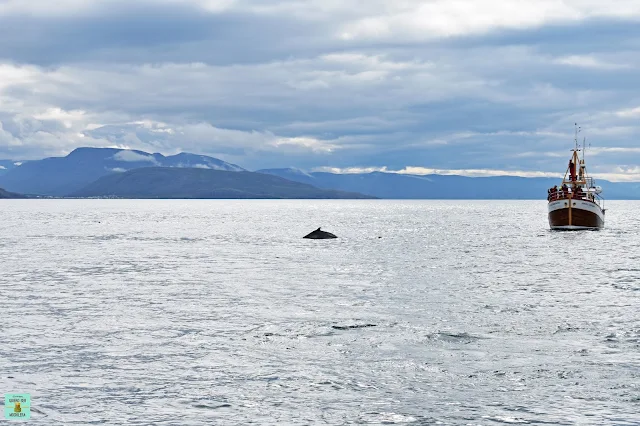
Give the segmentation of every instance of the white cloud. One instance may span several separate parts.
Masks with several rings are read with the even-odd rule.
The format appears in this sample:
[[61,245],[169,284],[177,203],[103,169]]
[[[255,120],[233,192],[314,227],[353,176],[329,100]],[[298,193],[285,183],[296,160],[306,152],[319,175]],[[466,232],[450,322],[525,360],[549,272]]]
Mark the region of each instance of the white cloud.
[[617,117],[628,118],[640,118],[640,107],[635,107],[637,108],[633,108],[621,110],[616,112]]
[[428,1],[407,1],[387,2],[384,6],[378,2],[374,2],[363,10],[363,15],[344,23],[338,32],[338,36],[345,40],[370,39],[404,39],[423,40],[446,37],[485,33],[497,29],[518,29],[539,27],[545,24],[582,21],[587,19],[612,17],[619,18],[638,18],[640,14],[640,4],[633,0],[623,0],[609,4],[588,0],[568,0],[564,1],[548,0],[529,1],[525,0],[435,0]]
[[603,179],[608,180],[614,182],[640,182],[640,166],[615,166],[612,170],[603,172],[595,173],[591,173],[594,177]]
[[[349,174],[370,173],[375,172],[405,174],[421,176],[428,175],[451,175],[473,177],[484,177],[509,176],[531,178],[563,178],[563,173],[540,171],[508,170],[484,169],[441,169],[411,166],[400,169],[392,170],[387,167],[349,167],[345,168],[331,167],[318,167],[313,169],[314,172],[324,172],[340,174]],[[613,182],[640,182],[640,166],[632,166],[628,167],[618,166],[608,171],[596,173],[590,173],[594,178],[607,180]]]
[[554,60],[555,63],[564,65],[568,65],[581,68],[589,68],[607,70],[616,70],[630,68],[630,66],[625,64],[619,64],[601,60],[593,56],[587,55],[571,55],[569,56],[561,57]]
[[[271,132],[246,131],[220,128],[207,123],[177,123],[173,125],[170,132],[156,132],[157,123],[146,122],[107,126],[85,132],[90,137],[108,139],[112,146],[171,154],[183,151],[214,155],[230,150],[241,150],[246,154],[265,152],[274,152],[294,154],[317,153],[330,153],[337,149],[341,149],[340,140],[324,140],[311,137],[286,137],[277,135]],[[155,161],[152,157],[148,157],[129,151],[122,151],[113,158],[123,161]],[[202,163],[202,167],[216,168],[216,166]]]
[[160,0],[160,2],[168,3],[172,3],[180,5],[190,4],[188,3],[194,4],[200,7],[205,11],[211,13],[220,13],[226,11],[231,10],[241,2],[237,0]]
[[142,154],[137,153],[133,151],[125,150],[121,150],[112,157],[116,160],[126,162],[149,162],[154,164],[158,164],[154,157]]
[[386,167],[345,167],[341,168],[339,167],[324,166],[320,167],[316,167],[311,170],[314,172],[324,172],[338,174],[358,174],[362,173],[385,172],[394,173],[393,171],[389,171]]
[[34,66],[17,66],[12,64],[0,63],[0,94],[7,89],[15,85],[29,85],[37,82],[41,72],[39,68]]
[[[34,16],[50,17],[79,16],[93,15],[114,8],[122,7],[123,3],[119,0],[58,0],[54,3],[46,0],[32,0],[28,1],[16,0],[3,0],[0,3],[0,15],[17,15],[28,14]],[[201,7],[204,11],[212,13],[219,13],[230,9],[239,2],[236,0],[154,0],[152,1],[147,1],[149,10],[153,10],[153,6],[160,6],[164,4],[176,4],[180,5],[191,4]]]
[[562,177],[561,173],[534,171],[508,170],[476,169],[444,169],[428,168],[416,166],[410,166],[396,170],[391,170],[386,167],[351,167],[347,168],[325,167],[318,167],[312,171],[322,171],[331,173],[344,174],[370,173],[375,172],[392,173],[414,175],[429,175],[433,174],[440,175],[455,175],[472,177],[505,176],[534,177]]
[[309,150],[313,152],[324,152],[328,153],[340,148],[339,146],[327,141],[325,141],[310,137],[292,137],[288,138],[284,137],[280,137],[269,142],[269,145],[278,148],[282,147],[289,148]]
[[33,118],[37,120],[50,121],[57,121],[62,123],[66,129],[73,129],[77,123],[84,123],[86,120],[86,111],[65,111],[60,108],[48,108],[47,110],[33,114]]
[[[378,172],[404,174],[421,176],[428,175],[451,175],[473,177],[484,177],[509,176],[531,178],[563,178],[563,173],[539,171],[507,170],[485,169],[441,169],[418,167],[406,167],[402,169],[392,170],[386,167],[350,167],[346,168],[328,167],[318,167],[313,169],[314,172],[324,172],[340,174],[353,174]],[[621,167],[616,167],[611,172],[590,173],[594,178],[607,180],[613,182],[640,182],[640,166],[636,166],[627,168]]]
[[611,154],[629,154],[636,153],[640,154],[640,147],[597,147],[593,148],[587,148],[587,155]]

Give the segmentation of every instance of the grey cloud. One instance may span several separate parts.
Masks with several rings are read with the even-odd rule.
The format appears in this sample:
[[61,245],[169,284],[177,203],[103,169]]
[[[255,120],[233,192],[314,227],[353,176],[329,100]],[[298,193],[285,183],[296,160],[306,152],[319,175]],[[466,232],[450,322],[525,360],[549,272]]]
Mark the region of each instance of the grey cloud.
[[320,46],[314,46],[313,23],[272,16],[259,16],[234,12],[219,14],[204,13],[201,9],[187,3],[163,4],[154,2],[114,3],[108,8],[99,8],[92,13],[78,16],[70,15],[60,16],[0,15],[0,57],[11,61],[49,66],[80,62],[125,63],[134,64],[172,62],[184,63],[199,62],[211,64],[256,63],[286,57],[293,52],[307,54]]
[[472,37],[459,37],[440,41],[438,45],[450,49],[464,49],[493,46],[495,47],[508,45],[515,46],[531,46],[546,53],[558,55],[569,51],[575,54],[588,54],[596,52],[610,52],[614,49],[618,50],[637,50],[640,46],[640,29],[637,18],[624,19],[598,18],[572,22],[554,23],[537,28],[519,29],[503,29]]
[[[570,147],[572,122],[579,121],[599,146],[622,147],[633,145],[633,117],[618,116],[615,111],[640,107],[640,90],[634,86],[640,61],[637,42],[640,30],[624,20],[584,21],[574,25],[558,25],[515,31],[494,30],[484,35],[422,40],[396,38],[340,40],[334,36],[344,22],[357,18],[357,11],[341,8],[330,2],[325,10],[318,1],[316,19],[304,8],[283,1],[274,6],[283,13],[268,13],[259,9],[268,3],[237,3],[232,9],[207,14],[196,4],[113,4],[109,9],[93,8],[78,16],[0,16],[0,58],[6,58],[5,70],[0,69],[0,155],[17,158],[62,154],[79,145],[128,147],[171,154],[183,150],[208,154],[251,168],[298,165],[303,168],[364,166],[460,168],[553,169],[564,166],[564,158],[519,156],[520,152],[545,153]],[[611,165],[618,160],[640,165],[637,153],[608,151],[597,155]],[[12,74],[12,79],[2,79],[2,72]]]

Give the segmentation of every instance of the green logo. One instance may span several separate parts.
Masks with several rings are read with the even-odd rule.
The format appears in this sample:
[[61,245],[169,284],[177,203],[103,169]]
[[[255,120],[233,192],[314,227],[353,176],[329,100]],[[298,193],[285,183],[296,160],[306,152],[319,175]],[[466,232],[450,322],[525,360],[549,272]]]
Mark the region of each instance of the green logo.
[[30,419],[30,409],[31,407],[30,394],[5,394],[5,404],[4,402],[5,419],[10,420],[26,420]]

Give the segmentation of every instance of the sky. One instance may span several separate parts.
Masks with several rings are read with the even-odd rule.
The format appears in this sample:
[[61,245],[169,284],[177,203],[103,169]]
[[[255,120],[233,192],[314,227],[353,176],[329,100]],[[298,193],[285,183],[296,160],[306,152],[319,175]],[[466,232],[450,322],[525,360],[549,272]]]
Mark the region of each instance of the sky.
[[615,180],[640,181],[640,2],[636,0],[368,0],[148,0],[126,1],[96,0],[0,0],[0,159],[26,160],[65,155],[79,146],[131,148],[171,155],[182,151],[210,155],[249,169],[284,167],[345,172],[373,170],[478,175],[554,176],[565,171],[574,139],[574,122],[581,126],[580,143],[586,136],[588,168],[593,175]]

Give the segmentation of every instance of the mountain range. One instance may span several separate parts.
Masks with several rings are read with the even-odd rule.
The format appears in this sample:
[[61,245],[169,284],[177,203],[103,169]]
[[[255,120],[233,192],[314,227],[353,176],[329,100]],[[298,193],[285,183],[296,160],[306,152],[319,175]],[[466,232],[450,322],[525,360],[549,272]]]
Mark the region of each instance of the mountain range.
[[0,186],[10,191],[26,194],[57,196],[66,196],[76,192],[100,178],[107,175],[145,167],[153,167],[198,168],[231,171],[245,171],[240,167],[212,157],[184,153],[166,157],[160,154],[150,154],[142,151],[107,148],[77,148],[65,157],[53,157],[35,161],[26,162],[19,166],[10,169],[0,177]]
[[13,198],[25,198],[23,195],[9,192],[1,188],[0,189],[0,199]]
[[[345,174],[339,174],[320,172],[307,173],[295,168],[287,169],[264,169],[257,172],[275,175],[291,180],[309,184],[321,188],[326,188],[372,195],[385,199],[546,199],[548,188],[558,184],[560,179],[556,178],[531,178],[512,176],[480,177],[470,177],[454,175],[416,175],[380,172]],[[610,182],[598,179],[597,184],[603,187],[603,195],[608,199],[640,199],[640,182]]]
[[[211,157],[187,153],[168,156],[147,153],[142,151],[110,148],[78,148],[65,157],[54,157],[23,162],[10,160],[0,160],[0,187],[10,192],[41,196],[68,197],[179,198],[372,198],[399,199],[546,199],[547,188],[559,183],[559,178],[528,178],[512,176],[486,177],[470,177],[450,175],[416,175],[378,172],[355,174],[339,174],[320,172],[308,172],[294,168],[248,171],[239,166]],[[640,199],[640,183],[634,182],[616,183],[598,180],[607,199]]]
[[326,189],[320,189],[307,184],[292,181],[277,176],[241,171],[233,172],[199,168],[185,168],[154,167],[136,169],[120,173],[113,173],[103,177],[71,195],[75,197],[153,198],[242,199],[357,199],[376,198],[360,194]]

